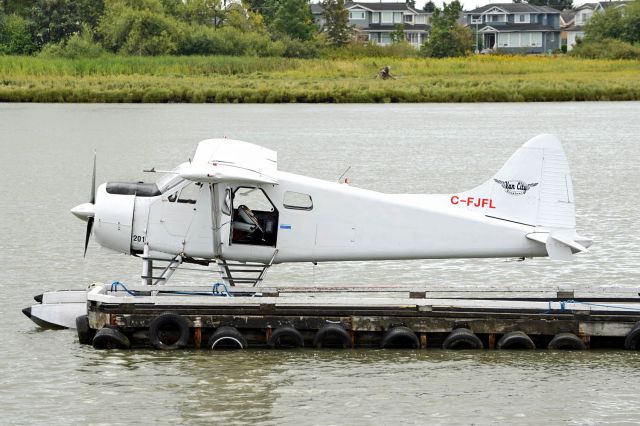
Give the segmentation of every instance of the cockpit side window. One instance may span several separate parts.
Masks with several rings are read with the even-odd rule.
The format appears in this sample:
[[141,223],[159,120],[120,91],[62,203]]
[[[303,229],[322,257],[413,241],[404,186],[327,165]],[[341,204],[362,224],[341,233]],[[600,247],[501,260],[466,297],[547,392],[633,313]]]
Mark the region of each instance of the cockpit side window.
[[177,201],[178,203],[182,203],[195,204],[199,196],[202,187],[202,183],[198,182],[193,183],[189,183],[187,186],[183,187],[179,194]]
[[224,215],[230,216],[231,214],[231,191],[230,187],[225,189],[224,199],[222,205],[221,210]]
[[283,199],[283,206],[288,209],[301,210],[313,210],[313,201],[311,196],[307,194],[291,191],[285,191]]

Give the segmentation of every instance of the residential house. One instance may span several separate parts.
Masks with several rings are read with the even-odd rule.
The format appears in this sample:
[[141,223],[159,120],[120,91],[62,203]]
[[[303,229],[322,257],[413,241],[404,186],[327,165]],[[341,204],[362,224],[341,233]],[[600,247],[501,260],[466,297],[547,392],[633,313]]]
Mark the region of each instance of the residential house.
[[[430,29],[431,14],[411,7],[404,3],[378,2],[380,3],[347,2],[345,6],[349,12],[349,24],[354,28],[356,36],[362,40],[381,45],[387,45],[392,43],[392,33],[396,32],[399,27],[403,28],[406,40],[415,47],[420,47],[428,36]],[[321,4],[311,4],[311,9],[315,20],[321,28],[325,23],[322,15],[323,9]]]
[[573,21],[566,22],[563,28],[566,35],[567,51],[570,51],[575,46],[577,38],[584,38],[584,28],[588,21],[592,18],[594,14],[603,12],[609,8],[624,8],[630,1],[605,1],[607,2],[587,3],[580,6],[575,9],[575,17]]
[[560,11],[546,6],[537,6],[524,3],[493,3],[475,9],[466,13],[466,24],[477,32],[477,36],[485,50],[503,50],[509,52],[543,53],[553,51],[561,47],[560,26]]

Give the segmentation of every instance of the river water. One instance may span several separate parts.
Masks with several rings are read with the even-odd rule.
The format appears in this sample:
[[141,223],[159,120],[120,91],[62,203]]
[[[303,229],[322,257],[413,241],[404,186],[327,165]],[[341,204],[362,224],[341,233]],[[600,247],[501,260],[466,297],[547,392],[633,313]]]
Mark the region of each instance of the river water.
[[[89,199],[93,149],[98,152],[98,181],[150,179],[140,171],[153,166],[163,170],[189,158],[200,139],[225,136],[257,143],[278,151],[279,169],[334,181],[349,166],[348,180],[355,186],[396,193],[448,193],[466,190],[488,179],[522,143],[541,132],[560,135],[572,169],[579,232],[594,239],[592,251],[567,264],[541,259],[515,263],[497,259],[390,262],[276,266],[268,273],[267,284],[419,286],[474,288],[557,286],[604,290],[610,287],[639,287],[640,233],[637,184],[640,180],[640,103],[597,103],[357,105],[54,105],[0,104],[0,166],[3,196],[0,204],[1,302],[0,424],[130,424],[448,424],[599,424],[640,423],[640,354],[618,351],[567,353],[537,351],[532,353],[363,350],[270,352],[255,349],[240,353],[126,351],[98,351],[79,345],[73,331],[41,331],[19,311],[44,289],[81,288],[93,281],[137,282],[141,267],[136,259],[108,252],[91,242],[86,260],[82,256],[85,224],[71,216],[68,209]],[[195,278],[184,274],[173,281],[192,282]]]

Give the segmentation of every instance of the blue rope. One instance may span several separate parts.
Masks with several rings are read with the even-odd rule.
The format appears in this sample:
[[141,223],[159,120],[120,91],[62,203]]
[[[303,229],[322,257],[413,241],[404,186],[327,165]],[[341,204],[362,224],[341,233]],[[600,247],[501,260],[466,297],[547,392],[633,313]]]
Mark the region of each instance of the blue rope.
[[[213,285],[212,292],[214,296],[220,296],[233,297],[233,295],[229,293],[227,286],[223,283],[214,283]],[[218,290],[221,286],[224,290],[222,291]]]
[[132,291],[131,291],[122,283],[118,281],[114,281],[111,285],[110,291],[114,292],[118,290],[117,289],[118,287],[122,287],[124,291],[128,293],[129,295],[136,296],[136,293]]
[[584,305],[609,308],[620,309],[640,312],[640,308],[627,307],[603,304],[592,303],[588,302],[582,302],[574,300],[569,300],[565,302],[567,303],[582,304]]
[[[559,301],[560,305],[560,311],[566,311],[566,304],[579,304],[589,306],[609,308],[615,309],[626,310],[637,312],[640,312],[640,308],[602,304],[588,302],[584,302],[575,300],[568,300],[564,301]],[[553,312],[552,305],[553,301],[548,301],[548,309],[545,314]]]
[[[199,292],[184,291],[170,290],[162,290],[159,292],[164,293],[182,295],[210,295],[215,296],[234,297],[228,290],[227,286],[223,283],[214,283],[212,289],[211,293]],[[125,285],[125,284],[118,281],[113,281],[109,290],[113,292],[118,292],[118,287],[121,287],[124,291],[133,296],[137,296],[136,292],[129,290]],[[222,290],[219,288],[222,287]]]

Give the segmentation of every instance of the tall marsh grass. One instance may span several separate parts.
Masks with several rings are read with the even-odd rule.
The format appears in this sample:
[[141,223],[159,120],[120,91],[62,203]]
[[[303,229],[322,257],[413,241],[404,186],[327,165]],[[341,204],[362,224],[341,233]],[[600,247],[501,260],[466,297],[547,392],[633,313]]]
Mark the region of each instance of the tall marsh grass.
[[[494,56],[447,59],[404,58],[304,59],[212,56],[204,57],[126,57],[113,55],[90,59],[70,59],[31,57],[0,56],[0,102],[223,102],[252,103],[291,102],[478,102],[621,100],[640,100],[640,61],[600,60],[559,57]],[[378,69],[389,64],[395,80],[375,80]]]

